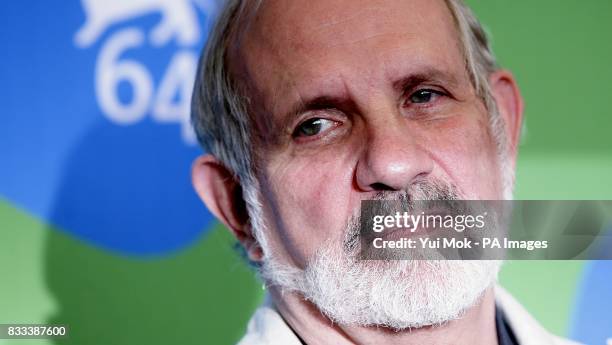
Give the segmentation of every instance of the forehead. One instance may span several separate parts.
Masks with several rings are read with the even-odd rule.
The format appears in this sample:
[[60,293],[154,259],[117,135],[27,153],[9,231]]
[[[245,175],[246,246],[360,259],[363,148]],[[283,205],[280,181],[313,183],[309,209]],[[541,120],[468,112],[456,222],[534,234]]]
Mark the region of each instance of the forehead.
[[309,93],[319,93],[338,88],[339,84],[357,84],[364,81],[373,84],[380,78],[390,79],[400,73],[418,72],[419,68],[464,68],[458,39],[452,15],[444,0],[365,0],[313,0],[307,1],[285,0],[265,0],[249,20],[235,47],[230,53],[232,70],[237,71],[239,79],[248,84],[249,89],[257,93],[258,100],[271,112],[284,111],[283,106],[292,99],[309,97]]

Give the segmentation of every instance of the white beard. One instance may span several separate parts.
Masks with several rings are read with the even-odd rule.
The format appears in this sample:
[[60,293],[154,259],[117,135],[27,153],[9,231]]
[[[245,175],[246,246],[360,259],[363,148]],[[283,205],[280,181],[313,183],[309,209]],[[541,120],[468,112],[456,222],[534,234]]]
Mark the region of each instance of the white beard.
[[[338,239],[326,241],[307,263],[303,270],[281,262],[267,247],[265,232],[259,232],[265,257],[260,268],[260,275],[270,285],[274,285],[286,292],[296,292],[315,305],[333,322],[349,326],[382,326],[397,330],[437,325],[457,318],[477,303],[487,288],[496,281],[502,261],[484,260],[465,261],[459,260],[359,260],[359,245],[351,245],[351,237],[357,233],[358,220],[353,219],[347,226],[344,242]],[[410,195],[417,200],[437,200],[458,199],[457,192],[450,186],[434,182],[413,185],[405,195]]]
[[[356,248],[348,250],[339,246],[337,242],[327,241],[309,261],[303,270],[279,261],[269,247],[258,185],[245,187],[247,207],[256,238],[264,254],[260,269],[260,275],[267,284],[278,286],[282,291],[296,292],[315,305],[332,321],[346,326],[382,326],[397,330],[437,325],[456,319],[477,303],[485,291],[495,283],[502,261],[494,260],[463,261],[459,260],[405,260],[377,261],[359,260]],[[500,121],[494,122],[491,126],[498,142],[500,169],[503,184],[502,198],[511,201],[514,175],[507,157],[503,127]],[[418,186],[409,192],[415,200],[453,199],[460,199],[453,186],[435,183]],[[448,195],[439,195],[441,186],[443,193]],[[465,196],[461,199],[476,199]]]
[[484,291],[496,281],[501,261],[418,260],[378,261],[352,260],[334,246],[328,244],[319,250],[304,270],[282,264],[271,258],[264,263],[261,272],[263,278],[270,284],[279,286],[282,290],[296,292],[315,305],[329,318],[334,322],[342,325],[359,326],[383,326],[397,330],[436,325],[458,318],[467,310],[478,302]]

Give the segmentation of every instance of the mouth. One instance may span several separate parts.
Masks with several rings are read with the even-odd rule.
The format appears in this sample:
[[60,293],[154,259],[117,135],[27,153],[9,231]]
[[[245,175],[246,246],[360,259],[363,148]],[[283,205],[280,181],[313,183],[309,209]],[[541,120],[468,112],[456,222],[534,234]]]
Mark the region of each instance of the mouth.
[[[365,237],[368,240],[373,240],[376,238],[380,238],[391,241],[405,239],[412,239],[435,236],[440,231],[440,227],[430,225],[424,223],[408,226],[396,226],[386,227],[382,232],[378,233],[364,229],[362,229],[361,235]],[[448,212],[426,212],[423,216],[430,215],[443,217],[451,213]]]
[[420,216],[417,221],[407,222],[399,222],[383,229],[379,232],[374,231],[368,222],[360,222],[361,226],[359,230],[353,230],[347,241],[345,241],[345,250],[354,251],[359,245],[363,253],[371,250],[374,242],[379,239],[385,242],[418,241],[424,238],[428,238],[434,240],[444,235],[441,222],[433,223],[429,223],[424,220],[429,216],[437,217],[443,220],[445,216],[453,214],[453,210],[445,207],[435,207],[425,211],[421,209],[407,213]]

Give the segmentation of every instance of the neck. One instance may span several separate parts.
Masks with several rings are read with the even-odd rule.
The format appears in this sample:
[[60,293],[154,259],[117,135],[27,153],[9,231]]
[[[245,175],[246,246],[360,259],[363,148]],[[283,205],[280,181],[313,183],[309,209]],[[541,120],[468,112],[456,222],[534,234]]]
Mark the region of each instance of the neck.
[[277,309],[289,325],[308,345],[329,344],[400,344],[405,345],[434,343],[460,345],[469,344],[473,345],[498,344],[495,323],[495,305],[493,288],[487,289],[480,300],[473,306],[460,318],[438,326],[429,326],[416,329],[397,331],[382,327],[368,327],[344,326],[333,323],[327,318],[311,303],[305,300],[295,293],[283,293],[273,288],[271,294]]

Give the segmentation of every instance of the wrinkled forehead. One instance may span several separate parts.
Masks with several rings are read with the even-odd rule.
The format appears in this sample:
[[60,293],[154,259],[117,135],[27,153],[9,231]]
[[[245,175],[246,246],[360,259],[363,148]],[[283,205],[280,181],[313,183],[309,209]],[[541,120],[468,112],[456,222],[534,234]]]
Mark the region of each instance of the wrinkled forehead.
[[322,88],[334,88],[341,78],[345,84],[352,78],[370,78],[367,72],[374,71],[391,76],[404,72],[408,65],[417,66],[422,65],[441,66],[458,65],[464,69],[459,39],[452,14],[444,0],[311,0],[307,1],[287,0],[263,0],[257,7],[251,9],[240,25],[240,30],[229,52],[230,71],[240,82],[247,83],[249,91],[256,93],[255,98],[269,110],[283,111],[284,100],[299,97],[308,97],[309,92],[320,93]]

